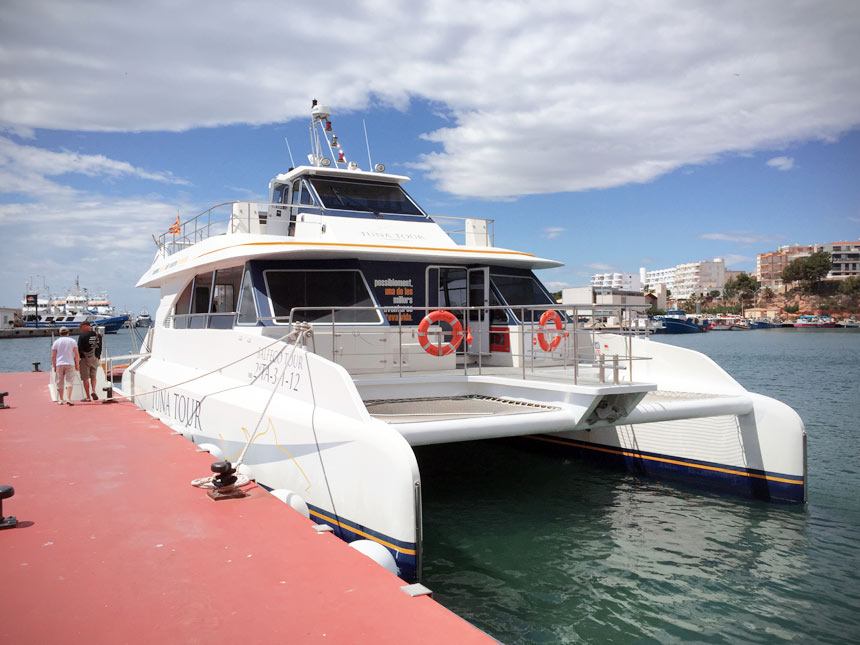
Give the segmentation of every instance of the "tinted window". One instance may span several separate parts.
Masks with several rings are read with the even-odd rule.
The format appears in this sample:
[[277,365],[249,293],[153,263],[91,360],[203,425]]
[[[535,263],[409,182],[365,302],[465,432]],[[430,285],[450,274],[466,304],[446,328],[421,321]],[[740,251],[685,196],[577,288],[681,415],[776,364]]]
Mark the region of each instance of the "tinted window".
[[246,271],[243,282],[239,304],[238,306],[239,310],[238,322],[243,323],[257,323],[257,313],[254,298],[253,287],[252,287],[250,271]]
[[274,317],[282,318],[281,322],[287,322],[291,310],[296,307],[322,307],[327,309],[316,311],[296,311],[293,317],[293,321],[324,322],[331,322],[331,308],[335,309],[335,323],[363,323],[380,321],[379,313],[374,310],[357,311],[341,309],[345,307],[360,307],[373,306],[374,302],[358,271],[282,271],[274,270],[265,272],[266,281],[273,307]]
[[[516,307],[521,306],[527,307],[533,305],[554,304],[553,300],[547,295],[537,280],[530,276],[516,276],[491,274],[491,281],[496,287],[508,305],[512,307],[514,313],[518,319],[522,313]],[[529,312],[524,313],[527,320],[540,318],[542,311],[536,310],[530,316]]]
[[423,215],[417,207],[407,196],[400,186],[396,184],[361,182],[334,179],[312,178],[311,181],[325,208],[356,211],[399,214]]
[[239,286],[242,274],[242,267],[234,267],[217,271],[215,277],[215,284],[211,307],[211,313],[218,313],[235,312],[237,302]]
[[208,272],[195,277],[191,313],[208,313],[209,309],[210,293],[212,278],[212,272]]

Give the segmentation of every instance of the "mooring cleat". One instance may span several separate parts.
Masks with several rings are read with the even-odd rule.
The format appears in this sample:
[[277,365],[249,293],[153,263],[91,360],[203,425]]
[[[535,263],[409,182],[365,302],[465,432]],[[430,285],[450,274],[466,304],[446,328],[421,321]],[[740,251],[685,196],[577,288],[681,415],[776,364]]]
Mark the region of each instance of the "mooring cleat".
[[0,485],[0,529],[15,528],[18,523],[16,517],[12,516],[7,517],[3,516],[2,504],[4,499],[11,498],[14,494],[14,487],[7,485]]
[[235,474],[236,470],[229,461],[219,461],[213,462],[210,468],[215,475],[212,480],[214,488],[207,493],[210,498],[216,501],[227,499],[234,499],[246,497],[246,493],[234,485],[238,479]]
[[4,409],[8,407],[9,407],[5,402],[5,398],[10,393],[6,392],[0,392],[0,409]]

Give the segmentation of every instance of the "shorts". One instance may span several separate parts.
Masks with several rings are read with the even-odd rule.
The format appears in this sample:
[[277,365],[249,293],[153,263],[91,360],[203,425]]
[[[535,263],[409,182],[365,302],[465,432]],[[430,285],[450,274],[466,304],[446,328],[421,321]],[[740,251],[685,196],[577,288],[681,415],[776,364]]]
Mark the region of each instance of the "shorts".
[[64,383],[69,387],[73,386],[74,382],[74,365],[57,365],[55,371],[57,388],[59,393],[63,392]]
[[87,356],[85,355],[80,357],[79,368],[81,379],[85,381],[88,379],[95,379],[99,365],[99,359],[94,356]]

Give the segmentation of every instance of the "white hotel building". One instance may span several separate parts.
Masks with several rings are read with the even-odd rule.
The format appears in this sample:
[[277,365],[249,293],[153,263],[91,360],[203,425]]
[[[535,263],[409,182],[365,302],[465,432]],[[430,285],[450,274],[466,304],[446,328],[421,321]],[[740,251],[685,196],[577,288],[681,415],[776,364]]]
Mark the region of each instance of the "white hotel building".
[[595,288],[607,288],[624,291],[638,292],[642,292],[642,285],[640,275],[631,273],[603,273],[592,276],[591,282],[591,286]]
[[680,264],[669,268],[650,271],[640,268],[640,275],[644,274],[644,282],[646,290],[662,283],[671,293],[671,297],[675,299],[685,299],[690,297],[694,294],[706,294],[712,290],[723,290],[726,280],[726,270],[724,261],[721,257],[716,259]]

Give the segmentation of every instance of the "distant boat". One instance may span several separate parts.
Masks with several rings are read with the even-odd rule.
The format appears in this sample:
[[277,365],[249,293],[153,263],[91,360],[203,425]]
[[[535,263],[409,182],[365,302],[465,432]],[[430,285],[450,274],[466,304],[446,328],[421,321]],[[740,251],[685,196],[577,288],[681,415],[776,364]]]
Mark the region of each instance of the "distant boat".
[[819,316],[807,315],[803,315],[798,317],[794,324],[794,328],[835,328],[836,324],[830,316],[826,315]]
[[129,315],[116,315],[105,293],[93,299],[88,294],[87,290],[80,287],[79,281],[76,276],[75,285],[63,298],[56,298],[49,295],[47,285],[43,285],[41,289],[34,289],[32,279],[26,284],[26,294],[36,296],[36,302],[28,301],[27,295],[22,301],[22,319],[24,328],[49,328],[58,329],[64,327],[74,330],[78,329],[82,322],[89,321],[95,326],[104,327],[106,333],[115,333],[129,321]]
[[668,310],[664,316],[654,316],[654,320],[658,321],[662,323],[662,328],[655,329],[654,333],[659,334],[675,334],[700,333],[708,330],[702,322],[695,318],[691,318],[682,310]]
[[143,309],[139,315],[135,318],[134,325],[136,327],[146,328],[150,327],[152,323],[152,319],[149,313],[144,309]]
[[752,328],[748,321],[738,316],[719,316],[712,319],[710,323],[710,330],[715,331],[729,331],[748,330]]
[[749,328],[754,330],[757,329],[769,329],[778,328],[784,325],[779,320],[774,320],[763,318],[749,321]]
[[837,327],[844,328],[856,328],[860,327],[860,321],[859,321],[852,317],[852,318],[841,320],[836,323]]

